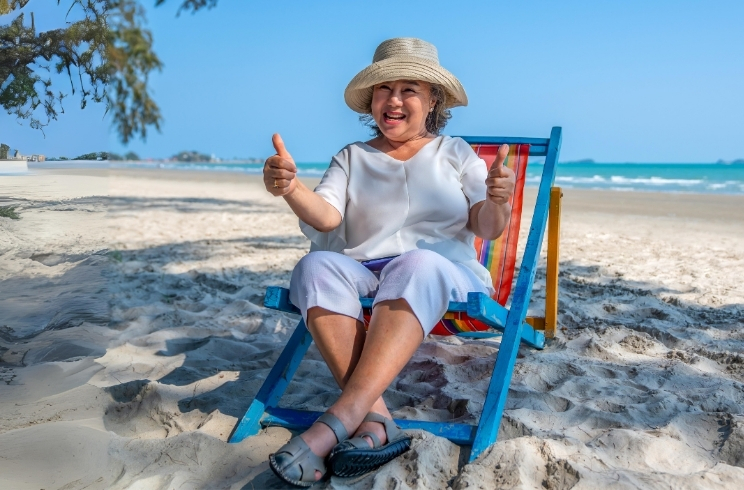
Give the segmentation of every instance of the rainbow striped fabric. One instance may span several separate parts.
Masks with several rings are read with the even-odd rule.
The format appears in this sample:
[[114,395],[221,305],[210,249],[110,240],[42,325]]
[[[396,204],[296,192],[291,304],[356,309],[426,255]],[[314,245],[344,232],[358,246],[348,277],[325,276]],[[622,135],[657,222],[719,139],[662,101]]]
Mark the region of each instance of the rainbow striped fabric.
[[[511,199],[512,211],[510,223],[499,238],[495,240],[484,240],[476,237],[475,242],[476,253],[479,261],[490,271],[494,290],[493,298],[502,305],[506,304],[511,291],[516,260],[517,249],[523,202],[523,193],[530,145],[511,145],[508,157],[505,165],[512,169],[516,176],[515,192]],[[489,330],[488,326],[477,320],[471,319],[465,312],[448,312],[440,322],[434,328],[431,333],[437,335],[452,335],[456,333]],[[498,149],[498,145],[472,145],[474,150],[486,163],[490,169],[495,159]]]
[[[499,238],[495,240],[484,240],[476,237],[474,245],[478,259],[490,272],[495,292],[493,298],[502,305],[506,304],[511,291],[514,274],[523,201],[523,193],[530,147],[528,144],[510,145],[509,154],[505,165],[513,170],[516,176],[515,191],[510,202],[512,206],[512,211],[510,223]],[[490,327],[480,321],[472,319],[464,312],[447,312],[444,317],[434,328],[431,333],[435,335],[453,335],[463,332],[468,332],[488,330]],[[473,150],[485,161],[489,169],[495,160],[499,145],[472,145]],[[371,311],[364,310],[365,328],[369,323]]]

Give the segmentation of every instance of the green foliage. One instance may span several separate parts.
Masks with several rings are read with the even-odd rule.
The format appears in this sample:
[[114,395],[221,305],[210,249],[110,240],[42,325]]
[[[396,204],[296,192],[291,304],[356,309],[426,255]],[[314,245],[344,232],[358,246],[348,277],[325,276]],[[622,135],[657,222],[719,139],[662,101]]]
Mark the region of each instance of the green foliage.
[[[109,3],[104,0],[70,0],[70,10],[77,6],[82,13],[82,20],[71,22],[64,28],[38,33],[36,31],[33,12],[30,13],[30,23],[25,23],[25,13],[21,13],[7,25],[0,26],[0,103],[7,113],[21,120],[27,120],[32,128],[41,129],[63,112],[62,101],[68,94],[53,91],[49,73],[53,70],[58,74],[65,73],[69,79],[72,93],[79,92],[81,107],[85,107],[89,100],[103,103],[106,99],[105,86],[110,76],[106,56],[109,34],[106,22],[106,9]],[[7,13],[25,6],[28,0],[12,0],[0,3],[0,13]]]
[[159,130],[162,119],[159,108],[151,96],[148,85],[150,72],[162,70],[162,63],[152,49],[153,40],[151,32],[143,27],[146,22],[144,9],[134,0],[111,0],[112,8],[109,13],[110,31],[110,42],[107,54],[112,74],[109,85],[108,100],[114,126],[122,142],[127,144],[134,135],[145,139],[147,134],[147,128],[151,126]]
[[8,153],[10,149],[9,145],[2,143],[4,144],[0,144],[0,160],[3,160],[8,158]]
[[[190,11],[193,13],[203,8],[211,9],[217,5],[218,0],[184,0],[178,10],[177,15],[180,15],[180,11]],[[156,0],[155,5],[159,6],[165,3],[168,0]]]
[[[148,128],[160,129],[162,118],[159,107],[152,97],[149,82],[149,74],[162,69],[162,63],[154,51],[152,34],[146,27],[145,10],[137,0],[65,0],[69,12],[80,12],[82,20],[67,23],[65,27],[44,32],[36,32],[33,12],[21,13],[7,25],[0,25],[0,106],[20,122],[28,122],[30,127],[41,130],[64,112],[63,100],[71,95],[78,95],[81,108],[85,108],[90,101],[105,104],[121,141],[126,144],[134,137],[146,138]],[[178,11],[195,11],[216,6],[218,0],[182,0]],[[26,6],[29,0],[0,0],[0,15],[9,14]],[[52,70],[58,74],[65,74],[70,84],[62,84],[61,91],[57,79],[51,79]],[[164,4],[167,0],[155,0],[156,7]],[[61,7],[62,0],[56,0]]]
[[211,158],[210,155],[202,154],[196,151],[182,151],[172,157],[174,159],[181,162],[209,162]]
[[130,151],[125,154],[123,158],[124,160],[133,161],[139,161],[140,157],[135,153],[131,151]]
[[[96,152],[88,153],[75,157],[74,160],[98,160],[121,161],[127,159],[115,153],[101,151],[103,152]],[[68,160],[64,156],[56,160]]]
[[74,160],[107,160],[109,156],[109,152],[91,152],[93,153],[88,153],[75,157]]
[[21,219],[20,215],[15,212],[16,206],[0,206],[0,217],[3,217],[17,220]]

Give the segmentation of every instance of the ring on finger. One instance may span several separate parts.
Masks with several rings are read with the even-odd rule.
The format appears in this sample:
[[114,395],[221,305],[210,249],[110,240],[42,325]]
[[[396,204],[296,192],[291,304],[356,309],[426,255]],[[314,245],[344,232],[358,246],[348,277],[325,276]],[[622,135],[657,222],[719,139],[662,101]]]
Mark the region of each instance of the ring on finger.
[[277,179],[274,179],[273,186],[273,188],[277,188],[279,187],[277,181]]

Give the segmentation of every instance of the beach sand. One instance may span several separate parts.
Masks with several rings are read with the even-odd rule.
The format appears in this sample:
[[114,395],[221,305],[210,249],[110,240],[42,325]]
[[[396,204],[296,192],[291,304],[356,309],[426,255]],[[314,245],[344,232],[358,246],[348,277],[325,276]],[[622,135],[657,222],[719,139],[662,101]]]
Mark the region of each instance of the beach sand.
[[[234,174],[145,171],[66,170],[0,178],[0,205],[17,205],[22,220],[0,219],[0,489],[243,489],[286,488],[269,470],[266,457],[292,436],[285,428],[270,428],[234,446],[225,441],[251,401],[295,326],[298,317],[262,308],[265,286],[288,284],[292,267],[309,248],[285,202],[267,195],[256,177]],[[625,193],[565,189],[561,253],[559,334],[543,351],[521,348],[497,443],[472,464],[466,464],[468,451],[434,435],[414,431],[413,450],[374,473],[353,481],[334,479],[319,488],[355,489],[634,488],[744,488],[744,196]],[[499,341],[467,341],[451,338],[428,338],[384,396],[397,417],[474,423],[480,412]],[[281,405],[323,411],[340,393],[315,348],[311,347]],[[544,262],[536,281],[531,309],[539,314],[544,297]],[[527,202],[534,202],[534,190],[528,190]]]

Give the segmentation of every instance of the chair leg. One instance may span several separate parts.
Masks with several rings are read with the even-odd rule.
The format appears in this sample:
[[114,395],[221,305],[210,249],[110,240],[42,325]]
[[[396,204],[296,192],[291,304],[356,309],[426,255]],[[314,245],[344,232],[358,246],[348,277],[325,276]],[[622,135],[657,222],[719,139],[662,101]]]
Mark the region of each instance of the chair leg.
[[475,434],[469,459],[471,463],[496,440],[505,405],[518,350],[520,345],[521,323],[514,325],[508,325],[502,338],[486,396],[481,416]]
[[546,338],[554,338],[556,334],[557,324],[558,294],[559,245],[562,191],[560,187],[551,187],[550,204],[548,225],[547,265],[546,276],[545,332]]
[[257,434],[260,429],[260,423],[268,407],[272,407],[276,405],[289,384],[312,341],[312,337],[305,325],[304,320],[301,320],[270,372],[267,378],[259,390],[246,413],[234,430],[229,440],[230,443],[237,443],[250,436]]

